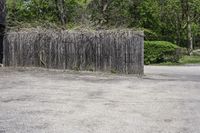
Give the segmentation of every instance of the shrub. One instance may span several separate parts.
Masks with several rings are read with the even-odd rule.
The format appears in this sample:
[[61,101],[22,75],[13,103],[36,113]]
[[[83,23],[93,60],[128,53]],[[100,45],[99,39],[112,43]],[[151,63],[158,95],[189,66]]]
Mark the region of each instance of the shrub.
[[178,62],[179,58],[180,58],[180,54],[181,48],[176,45],[169,42],[163,41],[145,41],[144,46],[144,62],[146,65],[151,64],[157,63],[170,62]]

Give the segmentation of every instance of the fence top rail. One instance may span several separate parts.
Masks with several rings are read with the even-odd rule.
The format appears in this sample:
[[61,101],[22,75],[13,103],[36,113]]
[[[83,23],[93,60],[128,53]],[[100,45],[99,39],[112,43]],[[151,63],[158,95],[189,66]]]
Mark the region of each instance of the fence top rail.
[[24,29],[16,31],[9,31],[5,33],[6,35],[13,34],[35,34],[33,33],[38,34],[56,34],[54,33],[58,34],[60,33],[62,34],[66,33],[77,34],[105,34],[103,33],[108,34],[121,34],[126,33],[130,35],[131,34],[132,36],[136,35],[134,36],[139,36],[144,37],[144,32],[142,31],[136,30],[138,31],[131,29],[120,29],[104,30],[83,30],[85,29],[77,30],[63,30],[47,29],[36,29],[32,28],[34,29]]

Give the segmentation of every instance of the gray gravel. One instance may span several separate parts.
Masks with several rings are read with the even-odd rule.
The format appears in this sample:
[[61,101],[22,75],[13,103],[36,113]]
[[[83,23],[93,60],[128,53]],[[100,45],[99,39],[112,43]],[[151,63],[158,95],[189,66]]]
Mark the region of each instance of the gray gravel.
[[42,69],[31,68],[27,69],[0,68],[0,133],[84,133],[200,133],[200,66],[167,67],[153,66],[149,66],[145,68],[145,76],[142,78],[138,78],[131,75],[127,76],[123,75],[117,75],[101,73],[79,72],[75,72],[49,71]]

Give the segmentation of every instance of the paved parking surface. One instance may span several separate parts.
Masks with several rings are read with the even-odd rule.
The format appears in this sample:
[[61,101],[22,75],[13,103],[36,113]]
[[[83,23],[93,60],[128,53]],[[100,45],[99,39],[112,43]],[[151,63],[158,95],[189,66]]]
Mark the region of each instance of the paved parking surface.
[[102,73],[50,71],[34,68],[24,69],[0,68],[0,133],[88,133],[200,133],[200,66],[167,67],[153,66],[149,66],[145,68],[145,76],[141,78],[131,76],[115,75]]

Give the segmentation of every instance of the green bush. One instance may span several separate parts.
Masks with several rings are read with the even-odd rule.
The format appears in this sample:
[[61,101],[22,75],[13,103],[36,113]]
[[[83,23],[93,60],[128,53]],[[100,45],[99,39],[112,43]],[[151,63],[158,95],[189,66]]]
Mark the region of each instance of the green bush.
[[180,54],[181,48],[176,45],[169,42],[163,41],[145,41],[144,46],[144,62],[146,65],[151,64],[161,63],[166,62],[178,62],[179,58],[180,58]]

